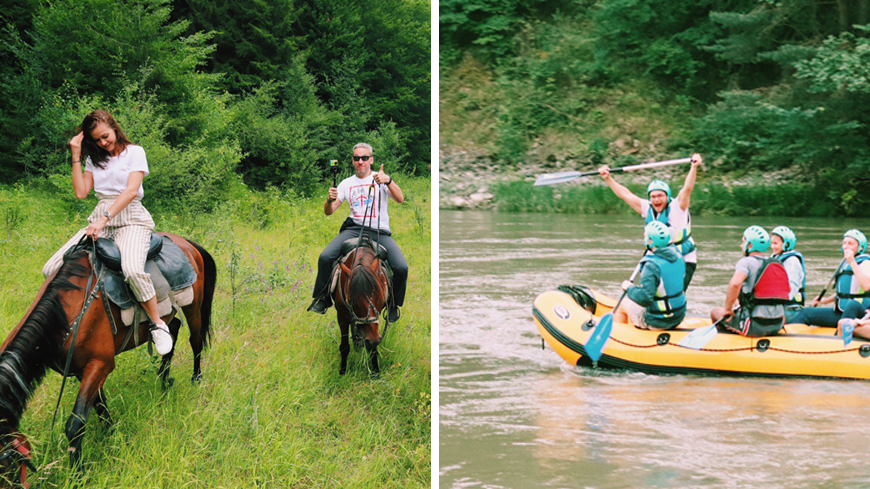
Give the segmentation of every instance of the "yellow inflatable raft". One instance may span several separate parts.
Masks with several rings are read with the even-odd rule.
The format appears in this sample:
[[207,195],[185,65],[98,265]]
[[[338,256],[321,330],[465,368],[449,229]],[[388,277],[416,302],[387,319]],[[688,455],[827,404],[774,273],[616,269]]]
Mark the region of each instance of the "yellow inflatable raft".
[[[870,380],[870,342],[856,338],[846,347],[842,337],[834,336],[834,329],[788,323],[779,335],[755,338],[714,331],[709,318],[687,318],[677,329],[663,331],[649,331],[636,328],[630,324],[613,323],[611,334],[604,346],[598,367],[628,369],[657,374],[668,373],[689,373],[789,377],[810,377]],[[542,293],[534,300],[533,315],[542,337],[567,363],[574,365],[591,365],[583,346],[592,334],[599,318],[612,311],[616,301],[589,288],[576,286]]]

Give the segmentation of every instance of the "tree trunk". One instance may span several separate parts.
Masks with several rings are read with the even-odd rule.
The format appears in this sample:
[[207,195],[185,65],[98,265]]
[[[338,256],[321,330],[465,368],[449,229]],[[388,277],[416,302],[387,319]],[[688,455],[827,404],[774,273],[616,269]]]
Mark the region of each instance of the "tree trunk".
[[870,0],[858,0],[858,19],[857,23],[861,25],[866,25],[870,20],[869,15],[870,17]]
[[850,30],[850,17],[849,13],[850,9],[850,0],[837,0],[838,10],[838,19],[841,31],[842,32]]

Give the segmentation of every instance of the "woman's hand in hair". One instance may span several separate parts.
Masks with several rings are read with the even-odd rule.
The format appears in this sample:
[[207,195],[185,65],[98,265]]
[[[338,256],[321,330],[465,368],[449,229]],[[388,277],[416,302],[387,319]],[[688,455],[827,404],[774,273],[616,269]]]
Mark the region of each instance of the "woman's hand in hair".
[[81,150],[84,134],[83,136],[83,132],[80,132],[70,140],[68,144],[69,144],[73,157],[73,161],[79,161],[81,154]]

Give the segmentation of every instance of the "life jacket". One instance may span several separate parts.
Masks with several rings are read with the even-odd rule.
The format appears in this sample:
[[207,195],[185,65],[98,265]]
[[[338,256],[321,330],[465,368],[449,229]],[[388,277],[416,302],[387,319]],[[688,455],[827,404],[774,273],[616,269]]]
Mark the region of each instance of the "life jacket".
[[[770,319],[784,315],[783,305],[791,304],[790,289],[787,272],[781,262],[776,258],[771,257],[765,258],[758,256],[752,256],[762,262],[758,270],[749,293],[744,292],[742,285],[739,296],[740,306],[750,311],[749,316]],[[781,306],[773,308],[764,315],[754,314],[757,306]]]
[[645,223],[648,224],[654,221],[659,221],[667,225],[672,231],[672,242],[680,252],[684,256],[690,253],[696,249],[694,241],[692,237],[691,228],[691,217],[688,209],[686,210],[687,218],[687,223],[686,227],[675,234],[674,229],[669,222],[669,213],[671,204],[675,200],[669,199],[668,204],[661,213],[657,213],[650,202],[650,204],[645,219]]
[[[849,264],[845,263],[841,269],[835,273],[837,299],[835,304],[838,311],[842,311],[840,304],[841,301],[852,299],[857,300],[864,307],[870,307],[870,291],[864,291],[861,287],[854,275],[854,272]],[[860,265],[863,262],[870,259],[870,255],[863,254],[855,257],[856,262]]]
[[658,318],[668,318],[685,310],[686,306],[686,301],[684,290],[685,261],[681,257],[673,262],[667,260],[654,254],[648,254],[641,260],[642,268],[648,262],[656,263],[661,273],[652,302],[647,308],[647,313]]
[[796,251],[789,251],[781,254],[776,257],[781,263],[785,264],[786,260],[795,256],[798,260],[803,273],[803,279],[798,291],[796,293],[791,299],[792,303],[802,306],[805,304],[806,284],[806,271],[804,262],[804,258],[800,252]]

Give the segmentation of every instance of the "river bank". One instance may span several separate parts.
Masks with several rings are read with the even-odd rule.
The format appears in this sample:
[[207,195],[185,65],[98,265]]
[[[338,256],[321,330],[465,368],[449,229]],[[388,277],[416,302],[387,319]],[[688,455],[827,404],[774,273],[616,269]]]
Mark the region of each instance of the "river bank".
[[[598,166],[590,161],[555,158],[551,159],[529,158],[530,163],[514,168],[495,162],[485,150],[452,147],[441,145],[440,152],[439,209],[471,209],[510,212],[547,212],[589,214],[630,213],[599,177],[591,176],[558,185],[535,187],[534,182],[542,174],[573,170],[592,171]],[[724,173],[722,160],[707,156],[701,168],[692,198],[692,212],[696,215],[828,216],[848,215],[849,203],[832,197],[796,172],[787,169],[773,172],[751,171]],[[688,165],[676,165],[653,170],[619,174],[615,178],[638,195],[643,195],[647,184],[654,178],[666,180],[676,194],[683,185]],[[659,160],[680,157],[686,155],[664,155]]]

